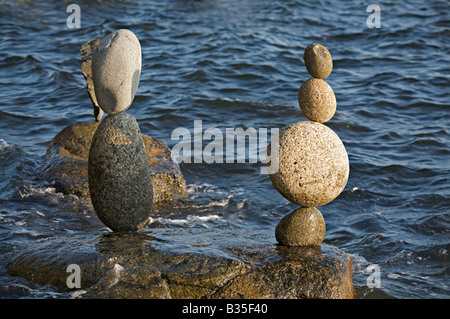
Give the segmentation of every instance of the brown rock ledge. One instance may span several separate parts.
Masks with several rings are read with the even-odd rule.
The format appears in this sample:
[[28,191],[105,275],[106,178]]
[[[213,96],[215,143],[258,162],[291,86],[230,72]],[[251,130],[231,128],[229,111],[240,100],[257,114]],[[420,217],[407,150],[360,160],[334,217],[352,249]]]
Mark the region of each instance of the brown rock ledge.
[[23,277],[42,285],[55,285],[59,291],[71,291],[67,286],[67,279],[70,274],[66,270],[69,264],[76,264],[80,267],[81,288],[71,295],[80,298],[150,298],[197,299],[201,298],[214,299],[283,299],[314,298],[331,299],[354,298],[352,275],[352,262],[348,255],[335,247],[323,244],[310,247],[288,247],[276,245],[267,240],[267,234],[247,231],[236,231],[185,229],[152,229],[144,228],[142,232],[130,233],[82,234],[67,238],[45,238],[16,252],[8,264],[8,270],[10,275]]

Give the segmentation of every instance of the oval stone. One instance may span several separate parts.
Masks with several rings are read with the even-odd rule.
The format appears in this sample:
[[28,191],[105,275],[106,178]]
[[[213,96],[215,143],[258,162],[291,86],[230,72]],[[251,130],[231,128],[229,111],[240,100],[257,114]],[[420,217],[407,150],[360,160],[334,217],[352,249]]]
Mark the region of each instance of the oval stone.
[[[349,162],[346,150],[338,135],[326,125],[310,121],[300,121],[286,126],[280,131],[278,153],[278,157],[274,156],[276,161],[278,158],[278,170],[274,173],[269,175],[274,187],[288,200],[302,207],[315,207],[324,205],[330,202],[340,194],[348,181],[349,171]],[[271,153],[273,147],[271,142],[268,149],[268,156],[274,157]]]
[[137,121],[133,116],[122,112],[117,114],[107,116],[99,125],[93,137],[88,159],[88,177],[90,194],[93,206],[100,220],[113,231],[136,231],[144,227],[148,220],[153,207],[153,190],[150,172],[143,140]]
[[322,123],[326,122],[332,118],[336,111],[336,106],[337,104],[334,92],[333,90],[327,82],[321,79],[311,78],[303,83],[300,88],[298,94],[298,100],[301,111],[306,117],[312,121]]
[[304,53],[304,57],[305,65],[309,73],[314,77],[320,79],[325,79],[331,74],[333,66],[332,58],[330,53],[327,48],[322,45],[317,43],[313,43],[306,48]]
[[139,83],[142,59],[141,52],[141,47],[139,41],[133,32],[125,29],[120,29],[103,38],[92,55],[92,77],[96,98],[100,108],[105,112],[109,114],[114,114],[124,111],[129,108],[135,96]]
[[319,245],[324,239],[326,227],[325,221],[320,211],[313,207],[309,208],[299,208],[282,218],[275,230],[276,239],[281,245],[290,246],[308,246]]

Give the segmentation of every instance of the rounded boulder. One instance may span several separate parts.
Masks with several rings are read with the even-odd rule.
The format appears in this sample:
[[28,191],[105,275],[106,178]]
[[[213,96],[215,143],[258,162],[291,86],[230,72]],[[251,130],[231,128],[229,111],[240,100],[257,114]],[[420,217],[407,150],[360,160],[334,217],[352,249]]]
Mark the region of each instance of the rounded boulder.
[[286,199],[302,207],[316,207],[324,205],[335,199],[343,190],[348,180],[349,174],[349,161],[345,147],[337,134],[324,124],[311,121],[300,121],[286,126],[281,130],[277,147],[278,156],[271,155],[274,145],[269,144],[268,153],[272,160],[278,160],[278,171],[269,175],[273,185]]
[[142,62],[141,47],[138,39],[134,33],[125,29],[120,29],[103,38],[95,50],[92,55],[92,78],[94,86],[95,94],[99,107],[105,112],[109,114],[115,114],[124,111],[129,108],[136,94],[139,83]]
[[276,239],[279,244],[287,246],[308,246],[319,245],[324,239],[326,227],[325,221],[320,211],[313,207],[309,208],[299,208],[282,218],[278,224],[275,231]]
[[331,119],[335,115],[337,103],[334,92],[330,85],[325,81],[321,79],[311,78],[303,83],[300,88],[298,94],[298,100],[301,111],[306,117],[312,121],[323,123]]
[[99,125],[94,135],[89,153],[88,166],[88,178],[90,194],[93,206],[100,220],[113,231],[136,231],[145,226],[151,213],[153,204],[153,190],[150,172],[143,140],[136,118],[123,112],[117,114],[107,116]]

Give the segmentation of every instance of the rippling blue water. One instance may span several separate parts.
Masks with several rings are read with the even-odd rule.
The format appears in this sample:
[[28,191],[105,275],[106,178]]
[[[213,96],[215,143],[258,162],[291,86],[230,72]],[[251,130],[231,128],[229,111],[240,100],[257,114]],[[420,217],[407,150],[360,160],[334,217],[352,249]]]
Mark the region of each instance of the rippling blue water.
[[[326,124],[340,136],[348,151],[350,162],[350,177],[344,192],[334,201],[320,208],[327,224],[325,242],[341,248],[353,257],[357,298],[449,298],[450,161],[449,134],[450,17],[448,1],[380,1],[381,28],[368,29],[366,8],[371,2],[357,1],[188,0],[150,1],[7,1],[0,1],[0,230],[0,298],[68,297],[49,287],[43,287],[8,275],[5,266],[14,249],[38,239],[104,229],[90,206],[71,196],[65,196],[33,181],[33,174],[41,163],[48,143],[62,128],[76,122],[94,120],[80,67],[79,46],[93,38],[100,38],[119,28],[131,29],[140,39],[143,57],[141,81],[135,101],[128,112],[137,118],[143,133],[161,139],[172,147],[171,133],[177,126],[193,130],[194,120],[203,120],[203,128],[279,128],[296,121],[304,120],[297,102],[298,88],[309,76],[303,63],[303,51],[308,44],[319,41],[329,49],[334,59],[334,69],[327,81],[335,92],[338,103],[336,115]],[[232,229],[262,229],[271,237],[279,219],[295,207],[278,194],[267,176],[259,173],[260,164],[249,164],[181,164],[190,197],[187,207],[175,208],[170,216],[154,216],[147,227],[202,227]],[[69,29],[66,24],[68,3],[79,3],[81,10],[81,29]],[[367,266],[377,264],[380,268],[381,287],[369,288]]]

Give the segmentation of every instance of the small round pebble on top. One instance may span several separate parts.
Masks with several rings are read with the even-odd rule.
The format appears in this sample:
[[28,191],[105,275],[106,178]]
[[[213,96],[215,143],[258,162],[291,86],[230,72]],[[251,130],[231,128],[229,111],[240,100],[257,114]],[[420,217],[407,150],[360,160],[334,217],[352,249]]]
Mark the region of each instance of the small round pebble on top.
[[313,43],[306,48],[304,54],[304,59],[306,67],[309,73],[314,77],[320,79],[325,79],[331,74],[333,66],[332,58],[330,53],[327,48],[322,45],[317,43]]
[[311,78],[303,83],[300,88],[298,94],[298,100],[300,108],[305,116],[312,121],[322,123],[326,122],[332,118],[336,111],[336,100],[334,92],[330,85],[324,80],[315,78]]

